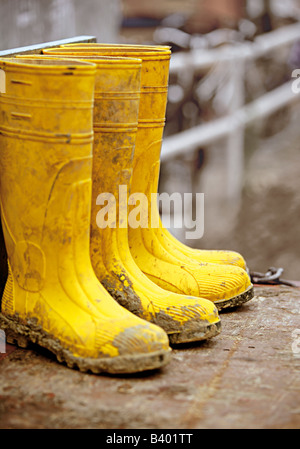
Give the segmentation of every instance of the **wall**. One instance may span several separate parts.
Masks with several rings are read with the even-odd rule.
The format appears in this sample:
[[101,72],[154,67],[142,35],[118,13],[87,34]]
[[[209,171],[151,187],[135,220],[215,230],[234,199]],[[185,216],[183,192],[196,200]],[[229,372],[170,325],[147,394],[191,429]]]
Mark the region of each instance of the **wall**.
[[16,47],[41,43],[59,39],[68,38],[78,35],[92,35],[96,36],[98,42],[117,42],[119,33],[119,28],[121,20],[121,0],[87,0],[83,1],[79,0],[0,0],[0,50],[4,50]]

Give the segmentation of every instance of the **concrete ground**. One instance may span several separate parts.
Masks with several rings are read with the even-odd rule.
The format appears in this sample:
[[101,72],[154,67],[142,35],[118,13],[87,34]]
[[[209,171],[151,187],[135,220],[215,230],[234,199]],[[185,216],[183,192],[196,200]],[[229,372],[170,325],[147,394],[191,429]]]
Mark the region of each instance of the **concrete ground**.
[[20,349],[8,344],[5,354],[0,354],[0,429],[207,429],[300,429],[300,322],[299,318],[300,289],[282,286],[255,288],[256,296],[250,302],[233,311],[221,314],[223,328],[220,335],[206,342],[190,344],[174,348],[171,362],[162,370],[135,375],[117,376],[84,374],[59,364],[51,354],[39,348]]

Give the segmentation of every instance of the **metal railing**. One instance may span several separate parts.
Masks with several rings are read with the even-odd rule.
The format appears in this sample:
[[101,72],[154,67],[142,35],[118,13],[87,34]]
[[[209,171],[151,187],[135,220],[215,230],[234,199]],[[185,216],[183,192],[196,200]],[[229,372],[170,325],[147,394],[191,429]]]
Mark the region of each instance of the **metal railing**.
[[252,42],[240,43],[234,46],[230,45],[215,49],[207,50],[193,50],[177,53],[172,56],[170,66],[170,75],[178,74],[190,71],[195,72],[208,70],[219,64],[223,72],[227,73],[229,81],[232,85],[233,94],[229,105],[227,114],[214,120],[177,133],[165,138],[162,147],[161,160],[164,161],[197,148],[211,144],[220,139],[226,139],[225,147],[227,154],[227,197],[239,201],[242,189],[244,173],[244,130],[246,126],[258,120],[269,116],[283,107],[300,100],[300,94],[295,94],[292,89],[292,80],[264,94],[250,103],[245,104],[244,82],[246,73],[246,63],[261,57],[270,55],[285,46],[289,46],[300,39],[300,23],[296,23],[259,36]]
[[7,56],[12,56],[16,54],[37,53],[41,53],[42,49],[54,47],[71,43],[83,43],[96,42],[96,37],[83,35],[84,36],[78,36],[71,38],[62,39],[60,40],[43,43],[10,49],[0,51],[0,57]]

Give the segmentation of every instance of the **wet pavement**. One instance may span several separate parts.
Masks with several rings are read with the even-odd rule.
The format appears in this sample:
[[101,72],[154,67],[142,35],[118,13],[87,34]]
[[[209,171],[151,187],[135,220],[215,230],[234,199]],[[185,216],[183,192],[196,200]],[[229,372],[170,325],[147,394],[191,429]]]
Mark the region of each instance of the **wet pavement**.
[[206,342],[189,344],[174,347],[172,361],[163,369],[142,374],[117,376],[86,374],[68,368],[58,363],[52,354],[40,348],[23,349],[7,344],[5,355],[0,353],[0,429],[241,429],[300,429],[300,289],[283,286],[255,287],[255,299],[231,312],[221,313],[222,331],[220,335]]

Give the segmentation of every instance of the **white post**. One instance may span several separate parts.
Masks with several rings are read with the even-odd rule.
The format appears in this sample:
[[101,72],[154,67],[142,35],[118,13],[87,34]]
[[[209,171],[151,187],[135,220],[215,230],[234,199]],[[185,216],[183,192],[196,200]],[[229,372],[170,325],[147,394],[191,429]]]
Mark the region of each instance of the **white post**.
[[[240,203],[243,184],[244,162],[244,124],[241,122],[233,126],[226,140],[227,166],[227,198],[236,204],[237,209]],[[245,67],[245,61],[243,57],[237,57],[239,58],[230,60],[229,64],[231,91],[232,95],[228,112],[229,115],[235,114],[238,110],[244,106],[244,100],[245,96],[244,91]],[[234,119],[238,120],[237,115]]]

